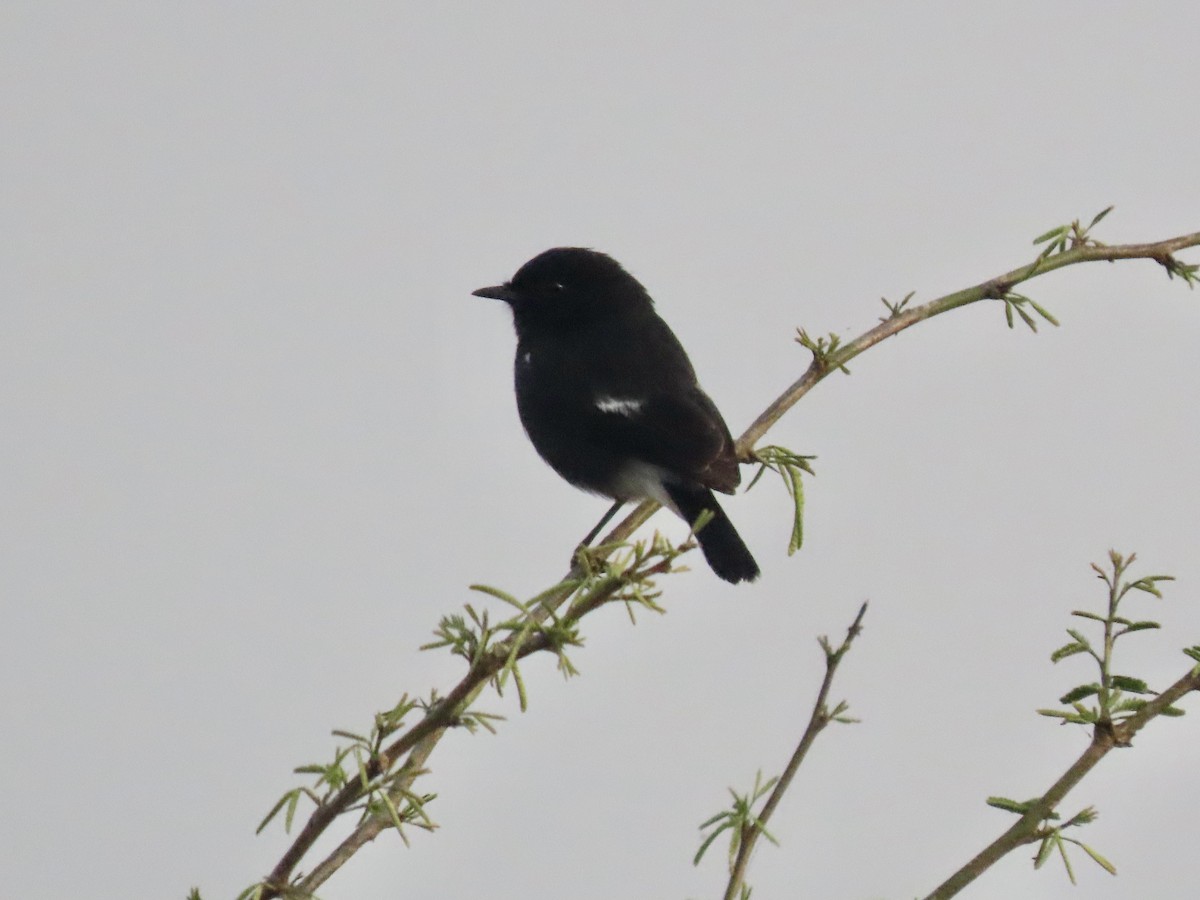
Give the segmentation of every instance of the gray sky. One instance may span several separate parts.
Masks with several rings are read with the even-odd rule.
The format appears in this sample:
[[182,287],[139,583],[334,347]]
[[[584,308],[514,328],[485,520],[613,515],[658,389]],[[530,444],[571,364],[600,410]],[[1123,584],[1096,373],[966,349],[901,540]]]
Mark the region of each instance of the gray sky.
[[[549,245],[578,244],[609,251],[647,285],[736,432],[808,364],[793,329],[856,335],[884,313],[878,297],[929,299],[1029,261],[1035,234],[1116,203],[1098,237],[1107,242],[1155,240],[1200,228],[1195,3],[1123,4],[609,4],[9,3],[0,11],[3,96],[0,378],[0,570],[5,892],[12,897],[180,897],[196,883],[208,898],[229,897],[272,867],[287,838],[252,830],[301,765],[331,756],[330,728],[361,729],[402,694],[449,688],[462,666],[418,647],[479,581],[527,596],[552,582],[605,503],[569,488],[538,460],[521,431],[511,393],[512,328],[504,306],[469,296]],[[756,897],[903,898],[927,892],[1011,822],[983,799],[1037,795],[1082,751],[1087,737],[1032,713],[1093,674],[1080,660],[1049,664],[1075,608],[1097,609],[1103,597],[1087,566],[1116,546],[1180,581],[1131,609],[1166,628],[1128,640],[1120,668],[1162,687],[1187,669],[1179,647],[1200,642],[1198,299],[1149,262],[1072,268],[1026,286],[1064,327],[1007,331],[999,304],[977,305],[908,331],[818,388],[768,438],[817,457],[803,552],[787,559],[788,501],[772,481],[725,505],[764,569],[755,586],[728,587],[702,566],[665,583],[668,615],[631,625],[618,608],[594,616],[574,659],[584,676],[565,684],[547,660],[529,663],[530,712],[489,696],[482,708],[509,715],[498,736],[449,735],[424,782],[440,832],[379,839],[321,891],[322,897],[714,897],[724,883],[721,851],[693,869],[699,823],[789,756],[821,675],[816,634],[838,635],[868,597],[867,629],[834,687],[864,722],[821,737],[751,869]],[[1085,781],[1062,811],[1096,804],[1102,817],[1080,835],[1118,864],[1118,879],[1079,858],[1080,887],[1015,853],[968,892],[973,898],[1193,898],[1200,704],[1184,719],[1158,722]],[[683,526],[661,514],[652,523],[678,538]]]

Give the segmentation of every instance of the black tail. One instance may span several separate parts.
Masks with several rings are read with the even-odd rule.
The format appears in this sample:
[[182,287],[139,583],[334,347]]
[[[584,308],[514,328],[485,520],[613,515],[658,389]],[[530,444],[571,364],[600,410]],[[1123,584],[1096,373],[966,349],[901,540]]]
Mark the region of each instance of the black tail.
[[712,511],[712,518],[695,534],[701,549],[712,570],[722,579],[731,583],[754,580],[760,573],[759,567],[730,520],[716,500],[711,490],[698,485],[684,485],[676,483],[665,483],[664,488],[680,514],[689,523],[694,524],[704,510]]

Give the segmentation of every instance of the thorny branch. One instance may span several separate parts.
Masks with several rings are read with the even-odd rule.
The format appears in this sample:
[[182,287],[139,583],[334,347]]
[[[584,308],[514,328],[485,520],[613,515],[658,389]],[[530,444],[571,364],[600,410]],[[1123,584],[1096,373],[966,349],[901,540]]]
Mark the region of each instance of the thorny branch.
[[725,894],[723,900],[735,900],[745,880],[746,869],[759,835],[763,833],[770,819],[783,797],[816,737],[832,722],[843,719],[848,706],[843,702],[830,708],[827,703],[834,676],[841,661],[862,629],[862,623],[868,604],[864,602],[841,644],[834,650],[825,638],[820,639],[825,653],[826,671],[806,728],[787,766],[775,785],[768,799],[752,824],[743,825]]

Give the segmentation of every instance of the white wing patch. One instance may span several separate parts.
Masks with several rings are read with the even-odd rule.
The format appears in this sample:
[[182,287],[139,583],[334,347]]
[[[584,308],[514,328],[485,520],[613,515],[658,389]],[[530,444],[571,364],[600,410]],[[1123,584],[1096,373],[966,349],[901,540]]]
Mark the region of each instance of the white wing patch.
[[631,417],[640,411],[644,404],[644,400],[633,398],[618,398],[602,396],[596,398],[595,405],[598,410],[604,413],[609,413]]

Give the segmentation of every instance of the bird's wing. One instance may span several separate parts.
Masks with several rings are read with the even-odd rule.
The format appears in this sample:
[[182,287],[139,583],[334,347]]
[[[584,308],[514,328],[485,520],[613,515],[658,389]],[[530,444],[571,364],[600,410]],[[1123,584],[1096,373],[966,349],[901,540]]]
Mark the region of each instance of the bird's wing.
[[655,465],[716,490],[732,493],[740,482],[740,474],[729,430],[712,401],[699,387],[692,386],[689,390],[651,393],[644,396],[596,396],[588,418],[588,431],[592,440],[623,455],[628,455]]

